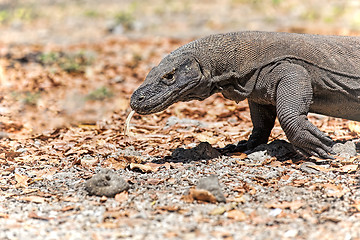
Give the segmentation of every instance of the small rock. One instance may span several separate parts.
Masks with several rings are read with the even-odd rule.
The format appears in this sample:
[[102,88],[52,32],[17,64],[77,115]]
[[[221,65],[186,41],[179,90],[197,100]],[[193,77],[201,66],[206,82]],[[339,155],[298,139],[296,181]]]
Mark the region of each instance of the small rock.
[[295,229],[291,229],[289,230],[284,233],[284,237],[287,238],[295,238],[298,234],[299,230]]
[[6,132],[0,131],[0,139],[4,138],[4,139],[9,137],[7,133]]
[[107,30],[108,30],[109,33],[121,35],[122,34],[126,31],[125,30],[124,26],[120,24],[116,24],[116,25],[109,26]]
[[102,203],[106,202],[108,198],[106,196],[102,196],[100,199],[101,204]]
[[341,157],[348,158],[355,156],[356,156],[357,152],[356,151],[356,147],[355,143],[351,141],[348,141],[343,144],[341,143],[336,143],[332,148],[333,150],[336,154],[337,155]]
[[24,153],[28,151],[27,148],[19,148],[15,151],[17,152],[22,153]]
[[129,184],[120,176],[117,173],[110,169],[103,169],[98,173],[96,174],[90,179],[85,183],[85,190],[91,195],[103,196],[110,197],[114,197],[116,194],[128,189],[129,189]]
[[172,158],[179,160],[184,160],[193,161],[211,159],[221,156],[220,152],[215,149],[207,142],[201,142],[199,145],[194,148],[190,149],[178,148],[174,150],[172,154]]
[[208,191],[213,195],[214,195],[217,201],[220,202],[226,202],[226,199],[222,192],[218,179],[216,175],[210,175],[210,176],[200,179],[198,183],[196,188],[199,189],[203,189]]
[[81,157],[80,162],[81,160],[81,165],[84,166],[92,166],[96,165],[99,161],[99,159],[98,158],[91,155],[85,155]]
[[265,151],[260,151],[254,152],[250,154],[247,155],[248,159],[252,162],[260,162],[260,163],[271,158],[272,157],[268,154],[267,150],[263,150]]
[[121,83],[125,81],[124,77],[120,75],[116,76],[114,78],[110,79],[110,82],[113,83]]
[[189,119],[185,118],[181,119],[174,116],[172,116],[168,118],[165,126],[164,129],[168,128],[176,124],[187,125],[200,127],[204,127],[208,126],[206,124],[202,122],[197,120]]
[[269,216],[273,217],[277,217],[282,211],[282,209],[278,208],[274,208],[276,209],[272,209],[269,213]]
[[283,171],[281,169],[277,168],[272,168],[270,169],[268,170],[270,171],[263,172],[265,173],[261,175],[262,178],[266,180],[274,179],[278,179],[279,178],[283,175]]
[[119,155],[130,156],[142,156],[141,152],[137,151],[136,151],[134,146],[129,146],[131,147],[128,147],[124,149],[120,149],[117,154]]

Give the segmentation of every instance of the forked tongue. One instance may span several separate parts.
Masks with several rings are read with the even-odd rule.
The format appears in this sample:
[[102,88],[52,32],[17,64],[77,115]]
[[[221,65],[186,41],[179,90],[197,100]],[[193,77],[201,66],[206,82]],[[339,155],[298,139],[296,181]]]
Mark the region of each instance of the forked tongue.
[[125,136],[131,136],[129,135],[130,133],[130,123],[131,119],[133,116],[135,112],[133,109],[129,114],[125,122],[124,131]]

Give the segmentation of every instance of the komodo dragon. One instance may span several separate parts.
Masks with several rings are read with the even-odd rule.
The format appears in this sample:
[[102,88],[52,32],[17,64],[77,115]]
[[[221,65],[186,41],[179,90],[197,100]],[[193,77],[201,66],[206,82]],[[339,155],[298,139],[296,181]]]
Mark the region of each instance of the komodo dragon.
[[140,114],[149,114],[161,111],[178,101],[203,100],[215,93],[220,92],[226,98],[237,102],[248,99],[253,127],[252,133],[247,142],[242,141],[237,146],[232,148],[233,151],[250,149],[267,142],[277,116],[283,130],[297,152],[308,157],[312,155],[324,158],[331,158],[333,141],[306,119],[308,112],[316,113],[353,120],[360,121],[360,37],[338,36],[328,36],[288,33],[266,32],[255,32],[251,31],[212,35],[193,41],[177,49],[164,58],[157,67],[153,68],[147,76],[144,82],[133,94],[131,98],[131,108]]

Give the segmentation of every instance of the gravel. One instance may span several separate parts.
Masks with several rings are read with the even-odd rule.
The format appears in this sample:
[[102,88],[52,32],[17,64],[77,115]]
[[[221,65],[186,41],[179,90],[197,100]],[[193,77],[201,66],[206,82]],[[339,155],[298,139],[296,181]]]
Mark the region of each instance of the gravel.
[[[0,198],[0,212],[4,217],[0,218],[0,239],[221,239],[355,239],[360,237],[360,224],[358,212],[354,206],[360,199],[358,188],[358,175],[316,170],[309,166],[323,166],[313,162],[294,163],[283,161],[264,162],[264,155],[268,159],[267,153],[261,151],[250,154],[246,159],[224,156],[206,160],[182,161],[168,161],[170,168],[163,166],[156,171],[144,173],[127,168],[114,171],[104,170],[99,166],[96,171],[98,175],[80,166],[74,166],[35,182],[27,188],[4,187]],[[115,198],[89,195],[87,182],[91,175],[100,176],[105,173],[124,179],[129,197],[119,200]],[[196,186],[203,188],[210,182],[228,201],[219,203],[187,202],[182,199],[185,193]],[[245,215],[245,220],[241,221],[234,220],[231,216],[231,211],[236,211]],[[30,175],[31,173],[20,166],[15,172]],[[132,154],[137,156],[142,155],[131,148]],[[31,196],[42,197],[38,201]],[[156,160],[149,157],[148,161]],[[280,204],[289,204],[287,207]]]

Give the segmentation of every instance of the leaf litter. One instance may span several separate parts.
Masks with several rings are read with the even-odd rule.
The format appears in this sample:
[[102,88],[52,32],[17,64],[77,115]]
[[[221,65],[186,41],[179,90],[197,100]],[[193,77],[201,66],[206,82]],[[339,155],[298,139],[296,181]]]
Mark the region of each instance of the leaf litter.
[[[110,235],[128,238],[143,236],[164,237],[179,237],[191,234],[204,239],[221,236],[231,239],[244,239],[257,236],[261,239],[271,236],[281,238],[286,235],[302,238],[312,238],[314,232],[321,231],[326,235],[360,237],[359,226],[359,142],[357,137],[358,129],[356,123],[327,117],[309,116],[310,120],[340,142],[353,141],[351,149],[331,162],[315,158],[307,160],[294,155],[283,142],[265,145],[257,150],[258,154],[242,153],[232,156],[220,156],[215,149],[248,138],[252,127],[246,102],[236,104],[217,94],[202,102],[177,103],[161,113],[145,116],[134,114],[129,107],[130,95],[151,68],[161,57],[187,41],[163,38],[135,40],[125,38],[105,39],[102,43],[45,48],[40,45],[27,45],[1,46],[0,89],[1,94],[0,139],[0,187],[1,191],[0,226],[0,238],[9,238],[15,233],[17,238],[30,237],[46,238],[41,229],[48,228],[59,236],[87,236],[90,232],[82,227],[88,224],[97,238],[104,239]],[[103,169],[112,169],[125,187],[118,191],[104,192],[96,190],[89,195],[87,183]],[[201,178],[216,176],[219,182],[216,186],[221,195],[210,190],[196,187]],[[282,140],[287,139],[277,122],[270,140]],[[106,177],[91,186],[110,187],[109,180]],[[86,61],[87,54],[79,56],[78,52],[88,52],[94,60]],[[138,49],[142,50],[142,61],[136,57]],[[58,56],[73,56],[73,61],[66,57],[56,62]],[[163,225],[162,230],[157,226],[160,221]],[[350,153],[357,147],[357,153]]]

